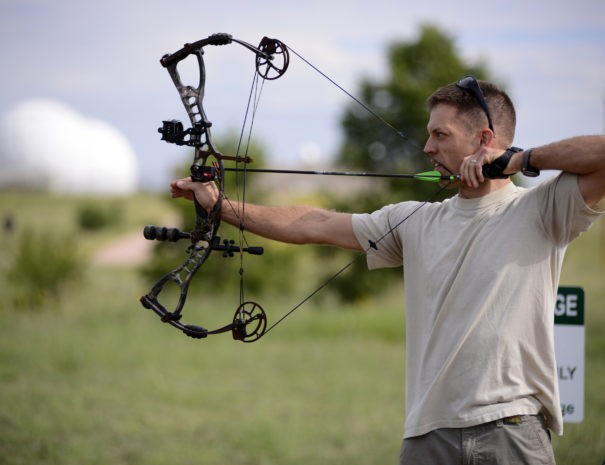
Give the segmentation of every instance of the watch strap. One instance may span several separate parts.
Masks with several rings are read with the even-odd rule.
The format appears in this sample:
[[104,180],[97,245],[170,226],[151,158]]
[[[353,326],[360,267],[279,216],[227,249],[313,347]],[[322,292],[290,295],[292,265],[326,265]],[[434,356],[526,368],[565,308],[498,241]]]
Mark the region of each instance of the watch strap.
[[522,161],[522,171],[523,175],[531,177],[535,177],[540,174],[540,170],[536,168],[531,165],[531,154],[534,148],[531,148],[524,151]]

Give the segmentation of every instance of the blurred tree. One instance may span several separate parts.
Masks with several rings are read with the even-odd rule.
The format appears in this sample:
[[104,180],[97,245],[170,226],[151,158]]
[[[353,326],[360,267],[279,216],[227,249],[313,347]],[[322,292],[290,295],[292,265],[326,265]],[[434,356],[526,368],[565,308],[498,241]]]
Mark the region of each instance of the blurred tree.
[[[406,135],[407,139],[403,139],[394,131],[356,103],[351,103],[345,110],[342,119],[344,138],[337,160],[340,169],[360,170],[368,172],[413,173],[432,169],[422,150],[426,136],[426,126],[429,116],[425,104],[426,98],[439,87],[457,80],[464,75],[471,74],[480,79],[488,79],[488,73],[483,63],[469,64],[459,56],[452,38],[433,25],[422,25],[417,41],[392,43],[387,49],[389,72],[384,81],[363,80],[356,95],[385,120]],[[334,207],[346,211],[372,211],[384,205],[411,199],[424,199],[439,200],[450,195],[452,191],[444,192],[435,198],[438,187],[432,183],[391,179],[381,179],[374,182],[366,189],[334,203]],[[354,300],[373,294],[392,281],[393,276],[400,276],[400,270],[368,273],[364,260],[356,260],[351,270],[341,276],[333,286],[344,300]],[[324,253],[321,257],[327,257],[332,261],[339,252]]]
[[[425,105],[426,98],[439,87],[454,81],[467,74],[472,74],[483,80],[488,74],[483,64],[468,64],[457,54],[453,39],[432,25],[423,25],[418,40],[410,43],[400,42],[391,44],[387,50],[389,73],[384,82],[365,80],[361,82],[359,96],[383,118],[408,137],[405,141],[391,129],[355,103],[351,103],[345,110],[342,120],[344,139],[338,155],[338,163],[349,168],[367,171],[401,173],[422,171],[430,169],[427,159],[422,150],[426,136],[426,126],[428,119],[428,112]],[[398,180],[388,180],[388,190],[395,194],[394,198],[400,200],[401,195],[419,198],[434,191],[434,185]]]

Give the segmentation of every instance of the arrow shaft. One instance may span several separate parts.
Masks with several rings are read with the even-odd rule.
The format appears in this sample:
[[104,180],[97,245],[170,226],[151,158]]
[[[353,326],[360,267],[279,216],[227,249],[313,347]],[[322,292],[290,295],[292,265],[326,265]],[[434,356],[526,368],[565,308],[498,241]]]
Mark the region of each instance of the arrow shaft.
[[266,169],[250,168],[223,168],[227,172],[241,172],[260,173],[283,174],[313,175],[332,176],[346,176],[367,177],[390,178],[394,178],[413,179],[429,181],[449,180],[452,181],[458,179],[458,175],[443,175],[436,171],[431,171],[422,173],[414,174],[386,173],[349,172],[329,171],[305,170]]

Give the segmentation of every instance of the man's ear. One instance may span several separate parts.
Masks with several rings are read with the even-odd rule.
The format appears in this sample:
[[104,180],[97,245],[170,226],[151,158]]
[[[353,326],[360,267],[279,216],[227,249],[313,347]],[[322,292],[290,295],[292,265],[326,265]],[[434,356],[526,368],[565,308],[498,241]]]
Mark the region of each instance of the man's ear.
[[485,129],[481,132],[480,141],[480,145],[483,146],[490,146],[494,140],[494,134],[491,130],[487,129]]

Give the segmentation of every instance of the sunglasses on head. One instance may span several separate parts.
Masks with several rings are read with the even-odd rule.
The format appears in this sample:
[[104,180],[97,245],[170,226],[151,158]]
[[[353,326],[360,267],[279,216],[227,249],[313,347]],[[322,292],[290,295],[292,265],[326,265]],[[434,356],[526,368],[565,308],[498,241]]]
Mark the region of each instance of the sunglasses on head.
[[458,81],[456,84],[459,88],[463,89],[469,92],[474,96],[486,115],[488,120],[489,128],[495,133],[494,127],[488,107],[485,98],[477,81],[475,77],[471,76],[466,76]]

